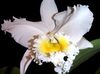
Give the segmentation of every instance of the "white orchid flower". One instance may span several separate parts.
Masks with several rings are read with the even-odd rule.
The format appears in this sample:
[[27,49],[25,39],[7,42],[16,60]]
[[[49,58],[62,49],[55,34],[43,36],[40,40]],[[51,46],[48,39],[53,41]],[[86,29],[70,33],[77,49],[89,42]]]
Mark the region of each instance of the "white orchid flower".
[[69,71],[71,67],[76,56],[77,55],[78,55],[80,49],[88,48],[94,46],[82,36],[87,33],[90,29],[93,21],[93,15],[91,11],[89,10],[88,6],[84,5],[79,5],[72,7],[68,7],[67,10],[60,12],[58,12],[56,5],[54,1],[55,0],[43,0],[41,5],[40,12],[42,21],[38,22],[31,22],[25,19],[21,19],[13,18],[15,19],[13,22],[9,21],[5,21],[3,25],[2,23],[2,30],[6,31],[12,34],[12,36],[15,40],[15,41],[24,46],[28,48],[25,53],[21,61],[20,66],[20,72],[21,74],[25,74],[26,71],[28,67],[32,60],[38,64],[40,65],[44,62],[51,62],[53,63],[55,67],[54,70],[59,74],[64,74]]

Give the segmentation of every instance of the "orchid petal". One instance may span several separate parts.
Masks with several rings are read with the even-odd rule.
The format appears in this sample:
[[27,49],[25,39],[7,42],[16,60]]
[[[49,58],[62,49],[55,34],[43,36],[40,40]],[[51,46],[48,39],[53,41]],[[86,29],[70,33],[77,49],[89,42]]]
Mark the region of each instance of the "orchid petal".
[[20,22],[12,21],[14,22],[9,21],[5,21],[4,25],[3,23],[2,26],[2,30],[6,31],[12,34],[12,36],[15,40],[17,42],[22,45],[26,47],[28,47],[28,41],[35,35],[43,34],[44,33],[40,30],[30,25],[25,24]]
[[79,49],[92,48],[93,46],[89,41],[84,38],[82,38],[78,43],[77,45]]
[[63,11],[56,14],[55,15],[53,18],[53,19],[55,22],[55,27],[52,32],[54,33],[58,32],[61,27],[68,21],[71,16],[72,11],[73,11],[71,7],[67,7],[67,11]]
[[56,25],[61,25],[65,20],[63,19],[66,19],[66,21],[69,17],[72,11],[72,8],[71,7],[67,7],[67,12],[66,10],[58,13],[56,15],[55,13],[54,20],[56,21]]
[[[44,27],[44,24],[42,23],[42,21],[39,21],[39,22],[31,22],[31,21],[26,20],[26,18],[20,18],[20,19],[18,19],[19,18],[13,17],[14,20],[16,24],[20,25],[20,24],[30,25],[37,28],[40,30],[46,33],[49,31]],[[21,23],[19,24],[19,23]]]
[[64,21],[65,24],[64,25],[62,24],[60,25],[63,25],[62,28],[61,27],[59,31],[62,32],[66,33],[69,37],[70,35],[70,39],[73,43],[77,43],[82,37],[82,36],[90,30],[93,20],[93,15],[91,11],[89,10],[88,6],[86,6],[78,5],[77,7],[75,6],[72,8],[74,9],[72,13],[68,16],[70,16],[69,20],[66,16],[67,20],[66,19],[62,19],[66,21]]
[[26,50],[26,52],[25,52],[23,57],[20,63],[20,74],[25,74],[26,71],[28,67],[32,61],[34,57],[33,55],[33,57],[31,56],[32,57],[28,59],[25,57],[29,56],[30,50]]
[[55,0],[43,0],[41,4],[40,12],[42,21],[45,23],[45,27],[49,30],[47,31],[50,31],[55,27],[54,22],[52,19],[53,15],[58,12],[56,5],[54,1]]

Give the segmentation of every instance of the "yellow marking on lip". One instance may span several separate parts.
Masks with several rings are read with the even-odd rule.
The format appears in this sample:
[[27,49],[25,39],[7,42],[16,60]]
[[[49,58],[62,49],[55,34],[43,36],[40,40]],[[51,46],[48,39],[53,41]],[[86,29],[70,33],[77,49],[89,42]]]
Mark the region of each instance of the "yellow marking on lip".
[[[64,36],[62,35],[58,35],[60,36],[55,36],[57,37],[53,38],[58,41],[56,43],[52,43],[49,38],[43,38],[40,40],[39,47],[40,52],[41,52],[45,55],[50,54],[56,52],[61,52],[59,51],[63,52],[67,50],[68,50],[69,43],[68,39]],[[55,39],[55,38],[56,38],[57,39]]]

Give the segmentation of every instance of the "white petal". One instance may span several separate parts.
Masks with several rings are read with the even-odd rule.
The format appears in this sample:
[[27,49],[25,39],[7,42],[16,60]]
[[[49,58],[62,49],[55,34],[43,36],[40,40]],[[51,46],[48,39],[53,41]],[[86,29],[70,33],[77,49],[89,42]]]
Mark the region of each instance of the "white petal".
[[82,36],[90,30],[93,20],[93,15],[91,11],[89,10],[88,6],[86,6],[78,5],[76,8],[74,5],[73,9],[74,9],[72,13],[73,14],[69,14],[71,15],[69,19],[67,18],[69,20],[64,19],[65,21],[63,22],[67,24],[64,24],[64,25],[60,30],[61,33],[62,31],[66,33],[66,34],[70,36],[70,38],[74,44],[75,43],[78,42],[82,37]]
[[62,24],[63,21],[67,14],[66,11],[61,12],[57,13],[54,17],[55,20],[56,18],[56,25],[58,25]]
[[58,74],[62,74],[62,68],[58,66],[57,65],[54,69],[56,73],[57,72]]
[[66,23],[69,19],[71,16],[72,8],[71,7],[67,7],[67,11],[63,11],[56,14],[53,18],[56,23],[55,27],[52,32],[55,33],[58,31],[59,31],[59,30],[62,26],[66,24]]
[[19,22],[13,21],[15,22],[7,21],[3,24],[2,25],[2,30],[6,31],[12,34],[12,37],[14,37],[15,41],[22,45],[26,47],[28,47],[28,43],[29,39],[30,39],[34,36],[32,35],[36,35],[43,34],[43,32],[36,28],[30,25],[29,25]]
[[61,52],[60,52],[58,53],[57,53],[50,58],[50,61],[55,65],[53,66],[57,66],[57,65],[62,63],[63,61],[64,63],[63,57],[64,59],[65,54]]
[[64,67],[65,73],[70,71],[70,69],[72,65],[69,61],[66,61],[64,65]]
[[20,25],[21,24],[30,25],[37,28],[46,33],[48,32],[48,30],[45,26],[41,21],[37,22],[33,22],[29,21],[24,18],[21,18],[19,19],[15,17],[13,17],[13,18],[15,22],[15,24]]
[[20,74],[25,74],[26,71],[28,67],[33,59],[33,56],[32,58],[28,60],[28,59],[25,57],[29,55],[30,51],[31,50],[26,50],[26,51],[20,63]]
[[77,45],[79,49],[92,48],[93,46],[89,41],[84,38],[82,38],[78,43]]
[[54,1],[55,0],[43,0],[41,5],[40,12],[42,21],[45,23],[45,27],[49,30],[47,31],[50,31],[55,27],[54,22],[52,19],[52,16],[56,13],[58,12],[56,5]]
[[65,20],[63,19],[66,19],[66,21],[69,17],[72,11],[73,10],[69,7],[67,7],[67,11],[63,11],[56,14],[55,14],[54,18],[56,21],[56,25],[61,25]]

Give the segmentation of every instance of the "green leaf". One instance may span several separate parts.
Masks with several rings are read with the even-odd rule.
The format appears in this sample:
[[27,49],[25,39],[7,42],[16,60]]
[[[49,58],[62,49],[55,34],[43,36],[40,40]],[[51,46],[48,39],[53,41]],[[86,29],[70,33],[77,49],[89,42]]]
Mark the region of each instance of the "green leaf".
[[0,74],[5,74],[7,67],[3,67],[5,68],[0,68]]
[[93,48],[83,49],[85,50],[80,50],[80,51],[79,55],[77,55],[75,60],[74,61],[73,65],[71,69],[72,70],[79,66],[79,65],[87,60],[97,53],[100,52],[100,39],[97,39],[90,42],[92,43],[94,47]]
[[96,72],[95,74],[100,74],[100,67]]
[[0,74],[7,74],[8,69],[10,74],[20,74],[20,72],[19,68],[15,67],[12,67],[9,71],[9,68],[10,67],[2,67],[4,68],[0,68]]
[[19,68],[15,67],[13,67],[11,71],[11,74],[20,74]]

